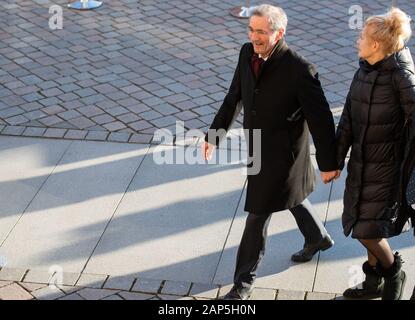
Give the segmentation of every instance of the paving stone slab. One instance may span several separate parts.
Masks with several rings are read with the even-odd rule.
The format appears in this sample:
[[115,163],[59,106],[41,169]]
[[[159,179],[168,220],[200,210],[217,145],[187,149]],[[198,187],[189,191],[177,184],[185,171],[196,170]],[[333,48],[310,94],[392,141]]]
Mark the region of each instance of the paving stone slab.
[[66,286],[75,286],[75,285],[80,277],[81,277],[81,275],[80,273],[76,273],[64,272],[63,271],[62,276],[59,280],[63,282],[59,285]]
[[140,293],[132,292],[127,292],[123,291],[118,293],[124,300],[149,300],[153,298],[155,296],[153,295]]
[[191,283],[186,282],[172,281],[166,281],[163,286],[161,293],[162,294],[180,295],[184,296],[188,294],[190,289]]
[[87,131],[77,130],[68,130],[65,135],[65,139],[69,139],[82,140],[85,138],[88,133]]
[[0,132],[4,135],[17,136],[21,136],[23,133],[25,129],[25,127],[15,126],[7,126]]
[[24,278],[24,282],[38,283],[49,284],[52,279],[53,273],[53,272],[50,273],[49,271],[39,270],[29,270],[25,277]]
[[0,300],[33,300],[33,296],[30,294],[16,283],[13,283],[13,284],[0,288]]
[[77,293],[73,293],[71,294],[70,294],[58,299],[59,300],[73,300],[77,301],[86,300],[78,294]]
[[128,291],[131,289],[136,279],[134,277],[122,276],[117,277],[111,276],[110,276],[106,282],[104,288],[107,289],[116,289]]
[[276,296],[276,290],[272,289],[269,289],[255,288],[250,298],[250,300],[275,300]]
[[[207,283],[212,280],[228,230],[240,198],[246,178],[243,174],[242,165],[238,163],[221,165],[214,165],[216,159],[212,159],[212,164],[200,164],[190,165],[184,164],[158,165],[159,161],[158,156],[164,152],[175,153],[175,147],[159,146],[151,149],[137,173],[104,236],[98,246],[85,271],[89,273],[101,273],[115,275],[131,274],[141,278]],[[123,230],[121,238],[119,230]],[[177,190],[184,190],[180,194]],[[221,184],[216,184],[219,179]]]
[[[27,213],[21,219],[0,250],[0,254],[6,257],[9,266],[23,266],[33,269],[49,270],[52,266],[58,266],[66,273],[79,273],[84,267],[103,232],[147,151],[146,145],[134,145],[78,141],[74,141],[52,174],[27,209]],[[26,243],[31,243],[29,248]]]
[[112,132],[108,138],[108,141],[121,142],[128,142],[130,138],[131,134],[129,133],[113,132],[113,134]]
[[134,291],[144,292],[153,293],[155,294],[158,293],[160,288],[162,284],[162,281],[158,280],[142,279],[139,278],[136,282],[131,290]]
[[28,127],[23,133],[22,135],[24,136],[33,137],[42,137],[46,130],[46,128]]
[[104,132],[98,131],[89,131],[85,139],[88,140],[105,141],[107,138],[109,134],[108,132],[102,131]]
[[332,293],[328,293],[312,292],[307,292],[306,296],[306,300],[331,300],[335,299],[336,295],[337,294]]
[[131,143],[142,143],[147,144],[152,142],[153,136],[152,135],[140,134],[132,134],[129,141]]
[[82,274],[76,284],[78,286],[92,288],[98,289],[102,288],[108,277],[109,276],[104,275],[92,274]]
[[2,268],[0,271],[0,280],[7,281],[22,281],[27,271],[26,269],[10,268]]
[[191,288],[190,295],[197,298],[201,298],[216,299],[218,295],[219,291],[219,287],[217,285],[193,283]]
[[31,292],[31,293],[35,298],[37,300],[55,300],[64,296],[65,296],[65,293],[58,288],[49,286],[45,287]]
[[302,291],[287,290],[281,289],[277,291],[277,300],[304,300],[306,292]]
[[[0,141],[0,216],[1,220],[0,229],[0,241],[4,241],[7,236],[17,222],[20,216],[33,199],[56,165],[70,144],[70,142],[64,141],[55,141],[40,139],[9,137],[1,136]],[[10,260],[0,246],[0,255],[6,262]]]
[[118,291],[102,289],[85,288],[77,292],[78,295],[87,300],[100,300],[112,295],[113,295],[119,292]]
[[30,283],[20,282],[18,284],[29,292],[35,291],[45,287],[48,285],[46,284],[34,283]]

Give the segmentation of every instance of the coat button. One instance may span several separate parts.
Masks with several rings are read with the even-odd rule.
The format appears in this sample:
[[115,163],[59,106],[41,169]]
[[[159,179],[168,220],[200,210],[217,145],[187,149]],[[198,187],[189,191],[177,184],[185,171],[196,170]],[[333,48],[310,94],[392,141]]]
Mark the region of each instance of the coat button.
[[252,110],[251,113],[252,116],[256,116],[257,114],[255,110]]

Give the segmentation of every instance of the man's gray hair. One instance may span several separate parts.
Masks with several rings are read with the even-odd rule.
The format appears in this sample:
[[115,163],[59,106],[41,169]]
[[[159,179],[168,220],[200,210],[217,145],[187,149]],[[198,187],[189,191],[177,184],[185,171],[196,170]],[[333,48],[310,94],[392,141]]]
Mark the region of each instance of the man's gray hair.
[[265,4],[254,7],[251,12],[251,16],[267,17],[269,22],[270,28],[274,32],[284,28],[284,35],[286,30],[288,22],[288,18],[285,12],[282,8],[270,5]]

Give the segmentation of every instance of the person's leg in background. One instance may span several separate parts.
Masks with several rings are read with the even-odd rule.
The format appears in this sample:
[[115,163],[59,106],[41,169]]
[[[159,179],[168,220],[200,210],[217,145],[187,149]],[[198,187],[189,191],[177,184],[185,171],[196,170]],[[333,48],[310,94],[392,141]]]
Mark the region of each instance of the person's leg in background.
[[299,228],[305,239],[304,248],[298,252],[292,255],[291,259],[296,262],[305,262],[310,261],[317,252],[321,250],[325,250],[331,247],[334,243],[316,212],[308,199],[306,199],[299,205],[289,210],[293,215]]

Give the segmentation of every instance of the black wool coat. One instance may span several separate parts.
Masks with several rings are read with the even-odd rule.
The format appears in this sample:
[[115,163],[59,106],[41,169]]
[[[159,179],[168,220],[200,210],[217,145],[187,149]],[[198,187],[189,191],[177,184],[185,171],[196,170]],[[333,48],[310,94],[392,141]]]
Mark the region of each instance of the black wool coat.
[[362,239],[387,238],[398,234],[392,222],[391,210],[387,210],[396,199],[396,191],[401,188],[402,165],[405,153],[405,146],[409,144],[404,138],[404,126],[406,122],[408,130],[413,131],[414,124],[413,119],[415,107],[415,85],[414,66],[409,48],[405,48],[372,66],[366,61],[360,61],[360,67],[354,76],[336,134],[338,158],[341,167],[343,167],[346,154],[351,146],[351,152],[347,170],[346,186],[344,196],[344,211],[342,217],[344,233],[347,237],[352,231],[352,237]]
[[[229,90],[222,105],[213,121],[210,129],[223,129],[227,131],[231,125],[237,109],[237,105],[241,100],[244,108],[243,125],[244,129],[261,129],[261,169],[258,175],[248,175],[247,193],[245,211],[257,214],[266,214],[291,208],[299,204],[313,191],[315,183],[314,169],[310,158],[309,135],[310,130],[315,143],[317,163],[321,171],[329,171],[337,169],[335,142],[335,130],[333,118],[314,67],[303,58],[290,49],[282,38],[278,43],[272,55],[263,63],[257,80],[252,70],[251,59],[254,53],[252,43],[247,43],[241,48],[238,64]],[[205,140],[217,145],[221,139],[214,139],[207,133]],[[248,150],[253,151],[252,140],[248,139]],[[256,154],[255,159],[260,159]]]

